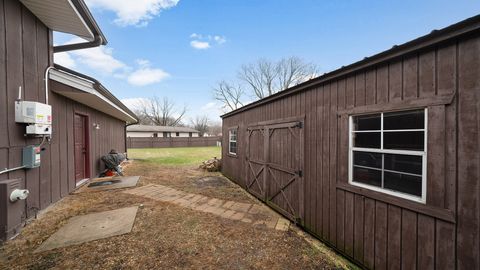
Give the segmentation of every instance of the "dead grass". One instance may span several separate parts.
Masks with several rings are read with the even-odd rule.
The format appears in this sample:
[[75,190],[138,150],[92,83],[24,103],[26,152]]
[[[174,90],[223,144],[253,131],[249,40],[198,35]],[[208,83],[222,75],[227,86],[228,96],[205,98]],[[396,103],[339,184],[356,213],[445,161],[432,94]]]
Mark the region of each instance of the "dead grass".
[[[326,256],[325,251],[314,247],[293,231],[281,232],[262,227],[255,227],[250,224],[238,222],[191,210],[177,206],[123,193],[121,190],[74,194],[67,197],[52,207],[49,211],[27,226],[17,238],[0,247],[0,269],[183,269],[330,269],[344,267],[348,265],[343,259],[331,260],[333,252]],[[84,214],[109,210],[140,204],[145,205],[138,212],[132,233],[90,242],[78,245],[35,254],[32,252],[71,217]],[[201,171],[192,166],[159,166],[153,167],[147,162],[136,162],[125,170],[127,175],[142,175],[140,185],[151,183],[166,185],[185,191],[224,199],[254,203],[259,203],[248,196],[243,190],[226,180],[224,185],[198,185],[197,178],[219,175]]]

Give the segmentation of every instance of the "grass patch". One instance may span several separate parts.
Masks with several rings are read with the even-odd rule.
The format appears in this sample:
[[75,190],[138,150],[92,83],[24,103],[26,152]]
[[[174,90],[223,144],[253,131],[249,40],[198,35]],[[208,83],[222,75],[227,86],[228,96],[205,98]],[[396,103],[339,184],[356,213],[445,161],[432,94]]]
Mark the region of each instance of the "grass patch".
[[162,148],[154,148],[132,149],[128,149],[128,156],[133,159],[156,164],[165,165],[199,165],[203,161],[214,157],[221,158],[221,147],[214,147],[196,147]]

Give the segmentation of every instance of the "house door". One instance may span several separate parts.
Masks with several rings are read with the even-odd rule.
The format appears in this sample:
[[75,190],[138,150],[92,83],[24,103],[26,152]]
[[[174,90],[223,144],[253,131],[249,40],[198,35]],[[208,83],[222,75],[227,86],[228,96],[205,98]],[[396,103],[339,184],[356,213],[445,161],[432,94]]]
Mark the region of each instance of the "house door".
[[246,190],[272,207],[290,219],[295,222],[302,222],[304,217],[304,197],[303,174],[303,157],[304,153],[303,142],[303,122],[295,121],[261,126],[248,127],[247,132],[246,175]]
[[88,140],[87,131],[88,125],[87,116],[75,114],[74,119],[74,138],[75,172],[75,179],[77,183],[82,180],[89,177],[88,168]]

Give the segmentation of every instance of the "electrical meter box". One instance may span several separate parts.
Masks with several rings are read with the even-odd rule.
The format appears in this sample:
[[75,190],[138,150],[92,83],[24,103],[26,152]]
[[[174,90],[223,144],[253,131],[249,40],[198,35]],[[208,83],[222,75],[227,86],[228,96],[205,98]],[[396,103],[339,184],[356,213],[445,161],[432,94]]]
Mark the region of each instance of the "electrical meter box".
[[52,125],[52,108],[50,105],[37,102],[27,101],[15,101],[15,121],[18,123],[37,124],[48,125]]
[[39,135],[51,135],[52,133],[52,129],[51,125],[35,124],[31,124],[26,127],[26,134]]
[[18,123],[27,123],[26,132],[27,135],[52,135],[52,107],[49,105],[37,102],[27,101],[15,101],[15,121]]
[[23,163],[22,165],[29,169],[34,168],[36,168],[40,166],[41,156],[41,148],[42,147],[30,145],[32,146],[27,146],[23,148],[23,153],[22,157]]

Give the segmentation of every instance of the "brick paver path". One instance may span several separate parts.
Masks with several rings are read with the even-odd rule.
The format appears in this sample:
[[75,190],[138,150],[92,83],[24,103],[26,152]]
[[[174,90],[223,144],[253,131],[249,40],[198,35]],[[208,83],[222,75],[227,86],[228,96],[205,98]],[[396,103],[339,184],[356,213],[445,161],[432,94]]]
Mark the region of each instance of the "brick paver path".
[[282,231],[287,231],[290,225],[289,221],[267,207],[263,205],[244,203],[232,201],[226,201],[201,195],[183,192],[163,185],[154,185],[153,184],[123,191],[126,193],[146,197],[158,201],[167,202],[194,210],[213,214],[220,217],[266,227]]

